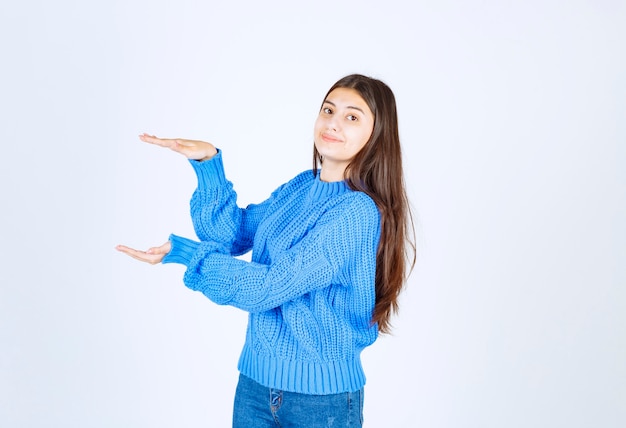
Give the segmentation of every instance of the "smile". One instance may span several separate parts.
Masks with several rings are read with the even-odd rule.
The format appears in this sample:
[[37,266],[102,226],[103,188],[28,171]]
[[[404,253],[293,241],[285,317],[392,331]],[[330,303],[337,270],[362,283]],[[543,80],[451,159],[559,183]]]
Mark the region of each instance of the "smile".
[[333,143],[341,143],[342,141],[342,140],[331,135],[326,133],[322,133],[321,136],[322,140],[326,142]]

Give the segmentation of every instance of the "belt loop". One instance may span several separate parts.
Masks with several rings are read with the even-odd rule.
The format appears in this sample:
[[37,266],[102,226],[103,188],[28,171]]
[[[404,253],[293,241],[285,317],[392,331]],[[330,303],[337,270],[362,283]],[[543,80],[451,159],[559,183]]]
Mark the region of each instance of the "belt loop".
[[280,407],[282,404],[282,400],[283,392],[280,390],[270,388],[270,404],[272,411],[272,412],[276,412]]

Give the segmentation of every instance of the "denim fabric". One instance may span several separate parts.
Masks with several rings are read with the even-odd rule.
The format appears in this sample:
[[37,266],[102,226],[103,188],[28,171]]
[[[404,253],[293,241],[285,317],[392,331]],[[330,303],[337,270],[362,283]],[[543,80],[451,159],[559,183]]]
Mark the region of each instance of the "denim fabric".
[[325,395],[316,395],[302,394],[268,388],[241,374],[235,396],[233,419],[233,428],[329,428],[361,428],[363,421],[363,405],[364,393],[363,389],[353,392]]

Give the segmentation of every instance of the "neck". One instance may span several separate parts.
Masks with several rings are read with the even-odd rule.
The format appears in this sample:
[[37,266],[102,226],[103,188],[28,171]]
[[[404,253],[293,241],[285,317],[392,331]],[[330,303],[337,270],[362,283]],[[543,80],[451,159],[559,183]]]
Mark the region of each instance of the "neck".
[[321,168],[320,175],[320,180],[326,182],[333,182],[344,181],[344,176],[346,165],[337,165],[328,163],[324,163]]

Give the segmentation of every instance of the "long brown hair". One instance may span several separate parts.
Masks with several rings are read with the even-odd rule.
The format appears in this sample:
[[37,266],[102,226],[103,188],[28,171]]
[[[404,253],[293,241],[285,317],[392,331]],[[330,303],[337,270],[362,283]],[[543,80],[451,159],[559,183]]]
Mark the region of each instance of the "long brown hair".
[[[324,99],[336,88],[346,88],[356,90],[367,104],[374,116],[374,125],[370,139],[351,161],[344,172],[344,178],[351,189],[364,192],[372,198],[381,213],[381,233],[376,259],[376,273],[375,278],[376,300],[371,322],[378,323],[378,328],[381,333],[389,333],[391,329],[390,317],[398,311],[398,297],[406,281],[408,273],[415,263],[415,236],[411,212],[405,189],[395,96],[389,87],[382,81],[358,74],[353,74],[340,79],[329,90]],[[314,146],[313,163],[315,175],[324,160]]]

